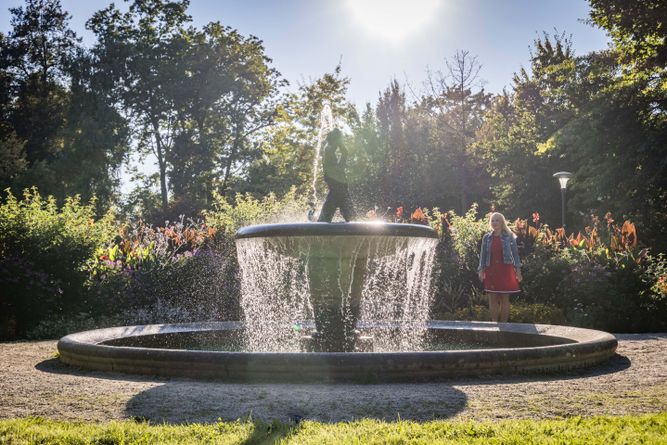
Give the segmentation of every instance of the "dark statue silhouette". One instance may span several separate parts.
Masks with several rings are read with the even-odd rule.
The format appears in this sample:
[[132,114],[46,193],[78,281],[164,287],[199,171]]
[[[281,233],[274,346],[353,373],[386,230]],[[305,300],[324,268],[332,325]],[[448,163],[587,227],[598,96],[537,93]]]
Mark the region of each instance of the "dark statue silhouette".
[[344,219],[348,222],[356,218],[349,192],[346,170],[347,157],[348,153],[343,143],[342,133],[338,128],[334,128],[326,137],[323,158],[323,165],[324,179],[329,189],[329,191],[319,216],[318,222],[331,222],[337,208],[340,209]]

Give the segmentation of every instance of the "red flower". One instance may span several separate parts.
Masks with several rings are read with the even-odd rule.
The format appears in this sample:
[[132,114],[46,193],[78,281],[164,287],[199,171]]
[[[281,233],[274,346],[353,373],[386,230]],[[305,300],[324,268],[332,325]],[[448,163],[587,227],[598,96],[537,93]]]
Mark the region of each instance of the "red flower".
[[538,224],[540,220],[540,216],[538,212],[533,212],[532,217],[532,219],[534,224]]
[[404,211],[402,206],[400,207],[398,207],[396,211],[396,219],[398,220],[402,220],[403,218],[403,211]]

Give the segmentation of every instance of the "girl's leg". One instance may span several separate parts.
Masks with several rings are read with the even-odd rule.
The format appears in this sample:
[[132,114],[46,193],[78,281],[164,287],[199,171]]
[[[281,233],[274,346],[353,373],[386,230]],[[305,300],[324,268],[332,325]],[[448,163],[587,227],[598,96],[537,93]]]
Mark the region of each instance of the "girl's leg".
[[508,321],[510,309],[510,305],[509,294],[499,294],[500,305],[500,309],[499,320],[504,323]]
[[488,293],[489,302],[489,306],[491,321],[495,322],[499,322],[500,310],[500,299],[498,294],[492,293]]

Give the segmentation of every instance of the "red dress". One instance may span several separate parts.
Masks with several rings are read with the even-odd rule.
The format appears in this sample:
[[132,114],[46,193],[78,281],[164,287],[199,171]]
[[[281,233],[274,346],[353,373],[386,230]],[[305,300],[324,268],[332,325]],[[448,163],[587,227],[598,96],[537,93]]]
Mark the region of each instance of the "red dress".
[[503,294],[520,292],[519,284],[513,264],[504,264],[503,259],[502,242],[500,236],[492,235],[490,265],[484,269],[485,274],[484,281],[484,291],[494,293],[503,293]]

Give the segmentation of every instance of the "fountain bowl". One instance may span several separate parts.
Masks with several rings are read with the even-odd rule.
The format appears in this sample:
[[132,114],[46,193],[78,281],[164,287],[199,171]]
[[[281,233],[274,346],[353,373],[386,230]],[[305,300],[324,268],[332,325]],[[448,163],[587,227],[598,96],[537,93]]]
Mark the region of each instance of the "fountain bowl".
[[[245,326],[237,321],[115,327],[75,333],[64,337],[58,342],[59,359],[66,364],[86,369],[158,376],[218,379],[223,381],[324,382],[354,381],[361,382],[430,381],[449,378],[506,374],[559,372],[599,364],[614,355],[618,343],[613,335],[596,330],[554,325],[482,322],[441,321],[428,321],[429,336],[448,342],[460,342],[465,349],[429,350],[418,352],[288,352],[245,352],[241,350],[213,350],[206,345],[219,344],[219,340],[240,338]],[[386,329],[392,326],[369,326],[363,329]],[[476,348],[465,348],[472,343]]]
[[242,227],[236,234],[237,244],[261,239],[266,247],[285,256],[297,257],[301,255],[307,255],[311,257],[336,259],[353,257],[361,259],[370,255],[377,257],[392,255],[397,251],[406,247],[408,243],[417,239],[437,240],[437,233],[429,226],[413,224],[374,222],[360,222],[328,223],[312,222],[307,223],[265,224]]

